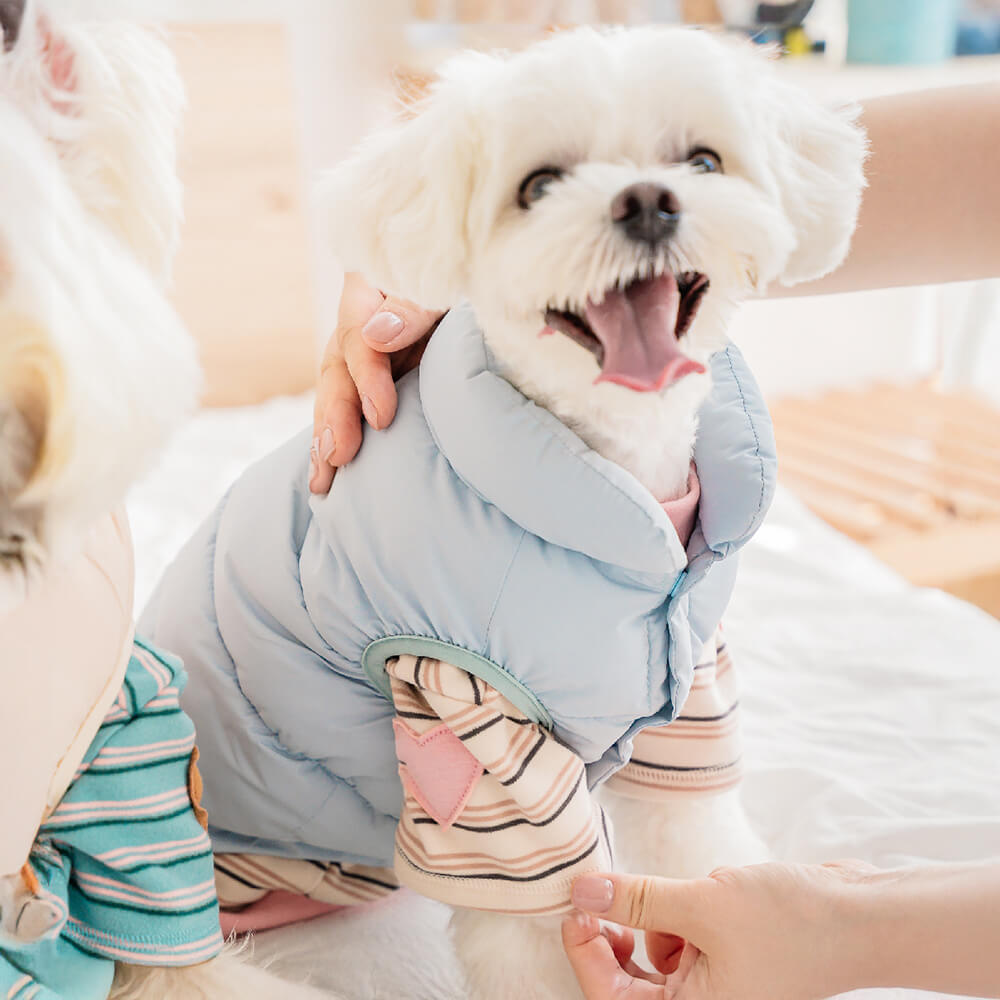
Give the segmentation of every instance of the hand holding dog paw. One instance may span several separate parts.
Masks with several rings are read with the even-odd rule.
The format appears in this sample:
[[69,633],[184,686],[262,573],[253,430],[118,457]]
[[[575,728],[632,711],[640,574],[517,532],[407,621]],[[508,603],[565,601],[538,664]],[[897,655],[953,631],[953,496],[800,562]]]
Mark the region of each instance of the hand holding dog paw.
[[394,380],[417,366],[429,337],[442,314],[424,310],[410,302],[384,295],[367,284],[359,274],[349,273],[345,278],[339,309],[337,329],[328,344],[322,361],[314,414],[314,436],[312,442],[309,485],[313,493],[324,493],[329,490],[336,468],[352,460],[361,446],[361,416],[374,428],[383,429],[393,421],[397,402]]
[[771,863],[743,868],[719,869],[707,878],[687,881],[628,875],[583,876],[574,883],[573,901],[580,909],[618,923],[645,930],[648,957],[658,972],[646,973],[602,936],[596,919],[584,912],[566,920],[563,927],[563,943],[587,1000],[614,1000],[618,998],[682,1000],[816,1000],[857,986],[851,966],[852,910],[843,903],[849,886],[864,880],[874,869],[857,861],[826,866]]

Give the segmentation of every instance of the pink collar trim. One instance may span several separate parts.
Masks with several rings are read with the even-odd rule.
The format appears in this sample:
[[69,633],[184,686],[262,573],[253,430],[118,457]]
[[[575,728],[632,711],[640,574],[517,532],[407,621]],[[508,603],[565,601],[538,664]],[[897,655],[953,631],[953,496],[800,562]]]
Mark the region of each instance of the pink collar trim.
[[682,544],[686,547],[689,541],[696,522],[700,495],[700,482],[693,462],[692,461],[687,484],[687,491],[685,495],[679,498],[660,502],[663,509],[673,523]]

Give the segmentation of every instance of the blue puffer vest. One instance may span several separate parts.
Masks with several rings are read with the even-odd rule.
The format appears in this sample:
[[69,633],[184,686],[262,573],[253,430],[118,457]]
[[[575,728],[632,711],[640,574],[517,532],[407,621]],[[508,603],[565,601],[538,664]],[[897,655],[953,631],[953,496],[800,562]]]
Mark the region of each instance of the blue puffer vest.
[[758,387],[732,345],[712,359],[713,392],[702,408],[695,458],[702,489],[699,519],[685,552],[662,506],[628,473],[591,450],[574,433],[499,377],[469,308],[453,309],[435,334],[419,369],[400,381],[398,414],[388,431],[368,434],[358,458],[339,473],[327,498],[310,498],[307,486],[309,433],[297,437],[246,471],[168,569],[140,623],[141,634],[182,656],[190,677],[183,701],[197,728],[215,849],[391,865],[395,824],[402,804],[384,668],[386,658],[404,652],[440,657],[480,676],[581,755],[593,786],[626,762],[637,730],[670,722],[687,696],[697,655],[722,616],[733,586],[737,551],[758,528],[773,494],[776,466],[770,421]]

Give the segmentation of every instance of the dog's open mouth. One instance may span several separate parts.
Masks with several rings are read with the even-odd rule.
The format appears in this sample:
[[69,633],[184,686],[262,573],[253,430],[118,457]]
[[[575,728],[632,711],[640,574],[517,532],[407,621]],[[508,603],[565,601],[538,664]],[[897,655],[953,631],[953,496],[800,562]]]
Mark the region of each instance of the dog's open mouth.
[[670,273],[635,281],[624,288],[609,289],[599,303],[589,298],[581,313],[546,308],[544,315],[547,331],[559,331],[592,352],[601,368],[597,382],[612,382],[637,391],[658,391],[689,374],[705,372],[704,366],[686,357],[677,342],[686,333],[709,286],[709,279],[699,272],[686,272],[676,277]]

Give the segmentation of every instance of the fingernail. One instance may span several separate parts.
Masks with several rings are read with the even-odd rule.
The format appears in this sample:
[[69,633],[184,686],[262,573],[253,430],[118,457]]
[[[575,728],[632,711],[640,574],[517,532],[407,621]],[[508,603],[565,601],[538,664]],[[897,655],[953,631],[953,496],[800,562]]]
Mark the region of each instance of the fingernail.
[[362,398],[362,407],[365,418],[372,427],[377,428],[379,419],[378,411],[370,397],[365,394]]
[[310,486],[316,477],[318,470],[319,437],[314,437],[311,444],[310,453],[309,481]]
[[386,311],[380,311],[370,318],[361,331],[366,339],[374,341],[380,344],[386,344],[393,340],[401,331],[403,327],[403,320],[394,313]]
[[594,913],[601,913],[609,910],[614,894],[614,885],[609,879],[592,876],[584,876],[577,879],[573,884],[571,896],[573,904],[579,908]]
[[600,927],[598,920],[589,914],[579,910],[575,910],[566,916],[565,921],[571,940],[580,943],[588,941],[599,933]]
[[319,457],[325,462],[329,463],[332,456],[335,450],[336,444],[332,431],[329,427],[325,427],[319,441]]

